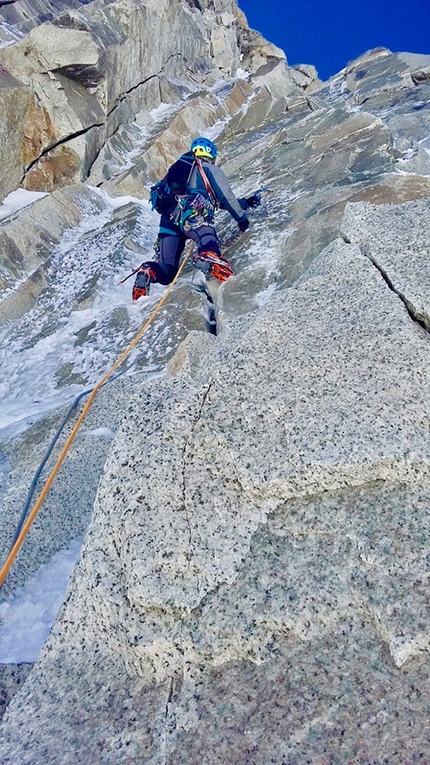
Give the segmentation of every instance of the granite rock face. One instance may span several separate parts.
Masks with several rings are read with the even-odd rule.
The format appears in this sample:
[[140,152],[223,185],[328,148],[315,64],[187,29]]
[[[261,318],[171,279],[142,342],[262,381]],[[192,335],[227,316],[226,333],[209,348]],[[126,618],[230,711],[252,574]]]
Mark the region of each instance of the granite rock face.
[[[203,82],[234,74],[240,63],[253,71],[269,61],[285,60],[285,54],[248,27],[234,0],[210,5],[204,12],[179,0],[164,0],[160,2],[133,0],[78,0],[60,4],[55,11],[51,8],[41,16],[37,7],[28,12],[21,6],[11,17],[17,30],[24,28],[28,34],[0,50],[0,79],[12,72],[14,81],[4,81],[1,96],[6,112],[6,120],[17,176],[4,176],[0,192],[2,197],[19,184],[29,189],[52,191],[62,186],[85,180],[94,161],[105,143],[123,123],[133,120],[140,111],[150,111],[169,99],[163,84],[165,79]],[[11,100],[17,106],[9,116],[8,109]],[[27,24],[19,24],[20,13],[26,17]],[[291,89],[299,92],[300,86],[292,82]],[[11,122],[18,120],[18,131]]]
[[21,148],[25,139],[25,120],[32,101],[31,94],[19,80],[0,67],[0,106],[2,117],[0,124],[0,141],[3,169],[0,193],[1,200],[9,190],[19,187],[22,181],[23,172],[21,154]]
[[[49,516],[39,520],[25,564],[18,562],[9,585],[12,589],[71,536],[82,532],[95,495],[94,510],[64,604],[37,663],[3,716],[1,760],[6,765],[102,763],[284,765],[384,765],[413,765],[430,761],[428,658],[430,643],[428,596],[430,366],[428,278],[428,253],[430,249],[428,147],[430,131],[428,57],[371,50],[323,85],[312,66],[287,67],[284,55],[253,32],[232,2],[186,1],[187,19],[197,36],[181,43],[194,47],[189,71],[166,68],[144,84],[146,104],[138,113],[125,106],[114,133],[105,132],[88,180],[54,193],[0,225],[0,236],[19,245],[20,226],[34,238],[32,221],[42,218],[41,242],[24,256],[9,254],[2,276],[7,284],[2,308],[9,342],[25,356],[22,336],[37,349],[39,336],[65,325],[96,302],[100,263],[117,279],[131,252],[157,232],[144,200],[149,186],[197,133],[209,131],[219,145],[221,163],[239,197],[264,186],[263,205],[253,213],[250,230],[240,238],[230,218],[220,217],[219,232],[236,275],[211,293],[216,303],[217,336],[207,334],[199,296],[189,290],[190,268],[177,284],[146,348],[158,373],[153,381],[143,370],[101,395],[49,504]],[[61,62],[62,74],[104,109],[101,93],[114,105],[126,86],[110,37],[105,4],[98,0],[87,5],[86,27],[66,21],[72,31],[87,34],[80,56]],[[3,498],[4,512],[16,511],[40,443],[45,443],[59,415],[0,445],[14,463]],[[115,306],[98,328],[105,344],[96,345],[94,324],[81,325],[75,346],[92,351],[92,363],[117,357],[122,339],[132,336],[137,317]],[[55,371],[59,379],[93,378],[78,353]],[[50,275],[28,305],[18,299],[34,271]],[[105,52],[119,78],[108,90],[102,65]],[[119,7],[134,15],[137,3],[113,1],[108,16],[118,20]],[[59,258],[62,230],[75,233],[74,247]],[[42,228],[63,201],[69,210],[51,230]],[[134,200],[110,213],[108,193],[118,200],[129,193]],[[112,442],[90,434],[100,423],[112,430]],[[144,4],[154,32],[159,5]],[[71,281],[75,287],[61,301],[55,293]],[[233,76],[241,54],[249,73]],[[155,304],[151,296],[138,319],[146,319]],[[142,72],[135,63],[130,74],[140,81]],[[48,22],[64,31],[64,17]],[[62,537],[56,542],[55,526],[62,522]],[[88,261],[90,278],[79,273]],[[36,24],[32,39],[43,39]],[[89,484],[81,487],[85,465]],[[70,7],[67,20],[79,17]]]
[[59,243],[67,230],[77,226],[86,213],[101,211],[104,207],[102,199],[88,188],[78,185],[60,190],[38,200],[19,214],[5,221],[0,229],[0,244],[2,251],[2,265],[0,269],[0,283],[2,290],[2,300],[0,306],[0,324],[25,315],[34,304],[47,283],[46,272],[53,250]]
[[[428,199],[422,199],[403,206],[378,206],[361,203],[347,206],[346,213],[342,223],[342,233],[347,240],[358,244],[362,252],[368,256],[379,270],[390,286],[401,298],[414,318],[422,324],[426,330],[430,331],[430,265],[428,255],[428,243],[430,238],[429,207]],[[415,234],[411,240],[411,229]]]
[[[391,290],[373,263],[354,245],[338,239],[318,256],[307,274],[258,313],[231,325],[200,361],[191,377],[170,378],[134,395],[114,441],[98,493],[94,514],[64,609],[39,662],[6,719],[5,762],[42,763],[46,752],[68,764],[94,758],[102,750],[101,762],[126,762],[131,759],[199,762],[206,742],[206,762],[220,762],[229,746],[237,762],[295,762],[307,757],[313,762],[372,761],[413,762],[429,750],[424,720],[429,699],[425,668],[429,634],[426,576],[430,466],[428,458],[428,333],[411,318],[401,299]],[[20,717],[34,707],[40,723],[28,755]],[[75,693],[91,700],[91,714],[73,700]],[[108,723],[120,714],[123,708],[121,730],[108,732]],[[151,720],[144,729],[123,714]],[[57,691],[46,701],[46,685]],[[97,730],[89,721],[95,714]]]

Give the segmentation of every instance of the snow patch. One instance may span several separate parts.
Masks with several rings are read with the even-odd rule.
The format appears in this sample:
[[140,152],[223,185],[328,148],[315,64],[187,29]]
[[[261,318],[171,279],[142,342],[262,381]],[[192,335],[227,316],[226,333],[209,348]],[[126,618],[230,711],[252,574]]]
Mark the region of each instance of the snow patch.
[[235,74],[237,79],[242,80],[247,80],[251,77],[251,72],[247,70],[240,68],[238,68]]
[[6,453],[0,451],[0,472],[6,473],[10,471],[11,467],[9,459]]
[[9,600],[0,604],[0,617],[2,621],[0,628],[0,663],[11,664],[35,662],[55,620],[59,609],[64,600],[68,582],[82,545],[82,537],[72,541],[69,547],[55,554],[49,563],[44,565],[28,580],[24,586],[16,590]]
[[262,308],[268,304],[277,290],[277,284],[273,283],[256,295],[255,298],[258,308]]
[[165,117],[173,110],[177,109],[179,107],[175,104],[169,103],[160,103],[158,106],[149,112],[154,121],[159,121]]
[[92,430],[84,431],[86,436],[98,437],[102,437],[110,439],[113,439],[116,433],[111,429],[107,427],[100,427]]
[[412,147],[407,150],[399,160],[400,161],[406,161],[411,159],[417,155],[418,153],[418,147]]
[[[159,219],[146,201],[130,196],[111,197],[102,189],[91,187],[105,202],[105,210],[95,213],[91,210],[76,228],[66,232],[52,257],[48,272],[48,285],[34,307],[23,319],[0,328],[0,435],[4,438],[23,431],[52,409],[69,403],[84,390],[92,387],[123,350],[142,324],[142,306],[130,303],[131,283],[118,284],[143,259],[144,253],[152,249]],[[138,204],[142,211],[139,235],[142,252],[139,256],[123,247],[124,233],[120,226],[105,227],[111,222],[113,211],[130,203]],[[122,311],[127,320],[123,329],[115,329],[111,322],[113,310]],[[156,303],[166,288],[153,288],[145,304],[146,309]],[[92,280],[97,283],[87,306],[78,300]],[[130,355],[130,362],[138,354],[137,350]],[[28,191],[21,199],[29,200]]]
[[32,204],[39,199],[47,195],[46,192],[29,191],[20,188],[7,195],[0,206],[0,221],[6,219],[16,212]]
[[115,197],[109,195],[104,189],[86,184],[92,191],[100,196],[106,204],[109,209],[109,218],[111,212],[116,209],[123,207],[130,203],[134,203],[141,206],[151,212],[151,207],[148,201],[130,195],[126,195]]
[[12,26],[6,21],[2,21],[0,24],[0,49],[7,47],[11,45],[19,40],[23,38],[24,34],[20,32]]

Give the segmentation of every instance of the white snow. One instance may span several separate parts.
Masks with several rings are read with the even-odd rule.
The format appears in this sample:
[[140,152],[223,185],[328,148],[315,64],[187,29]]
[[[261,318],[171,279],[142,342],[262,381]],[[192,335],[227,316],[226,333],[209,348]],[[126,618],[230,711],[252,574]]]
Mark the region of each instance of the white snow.
[[149,203],[145,200],[129,195],[112,197],[103,189],[89,185],[87,186],[95,193],[96,193],[106,202],[107,208],[111,210],[120,208],[132,202],[133,202],[145,208],[149,211],[151,209]]
[[227,119],[219,119],[212,127],[206,128],[205,132],[205,136],[210,140],[215,141],[222,132],[224,128],[227,123]]
[[0,473],[3,472],[5,473],[11,470],[10,462],[7,455],[4,453],[0,451]]
[[115,434],[113,430],[107,427],[100,427],[92,430],[84,431],[84,435],[88,436],[100,437],[104,438],[113,439]]
[[262,308],[268,304],[277,290],[277,286],[276,283],[271,283],[267,288],[263,290],[255,296],[255,300],[258,308]]
[[152,119],[156,122],[166,117],[169,113],[178,109],[178,104],[166,103],[161,102],[157,107],[153,109],[149,112]]
[[247,70],[242,68],[238,68],[236,71],[235,75],[237,79],[248,80],[251,76],[251,72]]
[[64,599],[70,575],[77,560],[82,544],[82,538],[72,540],[69,547],[55,554],[49,563],[44,565],[28,580],[24,586],[16,590],[9,600],[0,604],[0,663],[4,664],[36,661]]
[[412,159],[417,155],[419,150],[417,145],[409,148],[404,152],[402,156],[397,159],[397,163],[406,162]]
[[[0,328],[0,438],[6,438],[23,430],[52,409],[72,402],[76,396],[96,383],[123,350],[142,324],[142,301],[134,304],[130,300],[131,280],[120,286],[119,281],[143,260],[144,252],[152,251],[158,224],[158,216],[151,212],[148,203],[130,196],[110,197],[103,191],[93,188],[105,202],[106,207],[101,213],[90,212],[76,228],[66,233],[51,260],[48,288],[22,322]],[[142,253],[132,253],[124,247],[121,232],[115,225],[103,234],[104,227],[108,224],[114,211],[131,202],[138,204],[142,211]],[[112,312],[116,309],[128,314],[128,328],[121,333],[111,327]],[[87,308],[77,304],[77,298],[85,289],[85,285],[92,280],[97,280],[97,286]],[[60,386],[58,376],[65,365],[69,365],[72,376],[69,384]],[[146,307],[158,301],[165,288],[155,286],[145,304]],[[110,253],[120,249],[124,252],[119,266],[109,260]],[[29,199],[26,193],[17,196],[16,203]],[[85,342],[79,343],[80,333],[85,333]],[[139,353],[138,349],[130,356],[130,362]]]
[[46,192],[29,191],[20,188],[7,195],[0,206],[0,221],[9,217],[14,213],[32,204],[39,199],[47,195]]

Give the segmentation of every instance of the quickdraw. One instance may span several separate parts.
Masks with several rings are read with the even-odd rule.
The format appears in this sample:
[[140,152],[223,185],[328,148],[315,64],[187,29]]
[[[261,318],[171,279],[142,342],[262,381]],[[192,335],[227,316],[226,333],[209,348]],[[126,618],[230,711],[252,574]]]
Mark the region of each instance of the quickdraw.
[[215,213],[215,207],[209,199],[202,194],[198,193],[194,195],[189,194],[183,195],[177,197],[177,208],[174,215],[174,221],[184,232],[194,229],[196,229],[203,225],[211,225],[213,221]]

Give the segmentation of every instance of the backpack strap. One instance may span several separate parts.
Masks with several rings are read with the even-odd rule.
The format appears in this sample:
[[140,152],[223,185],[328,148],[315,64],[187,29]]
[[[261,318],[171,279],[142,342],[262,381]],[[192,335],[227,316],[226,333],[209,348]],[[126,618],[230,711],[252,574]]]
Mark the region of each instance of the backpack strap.
[[196,162],[197,161],[195,157],[191,165],[191,168],[187,179],[186,186],[188,188]]
[[207,176],[204,170],[200,159],[196,157],[197,166],[202,178],[205,188],[210,200],[215,207],[219,206],[218,205],[218,201]]

